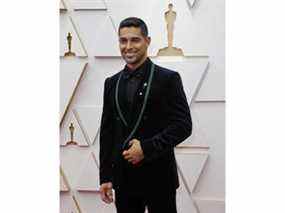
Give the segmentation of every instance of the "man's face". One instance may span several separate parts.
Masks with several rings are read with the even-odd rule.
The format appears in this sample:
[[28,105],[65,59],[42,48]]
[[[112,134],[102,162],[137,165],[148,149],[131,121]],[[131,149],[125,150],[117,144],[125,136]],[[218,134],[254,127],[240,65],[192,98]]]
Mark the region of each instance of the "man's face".
[[136,64],[140,62],[147,54],[147,49],[149,45],[150,41],[150,37],[146,37],[141,34],[141,29],[136,27],[125,27],[120,29],[119,34],[119,47],[123,58],[126,62],[128,64]]

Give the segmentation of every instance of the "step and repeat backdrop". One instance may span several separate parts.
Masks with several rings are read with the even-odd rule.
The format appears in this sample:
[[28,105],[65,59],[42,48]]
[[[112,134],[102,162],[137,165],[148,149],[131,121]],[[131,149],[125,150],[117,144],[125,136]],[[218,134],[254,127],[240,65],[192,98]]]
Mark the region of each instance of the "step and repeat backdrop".
[[112,213],[116,212],[114,204],[107,205],[101,201],[99,191],[99,135],[103,98],[104,79],[120,71],[125,65],[119,54],[117,31],[120,21],[129,16],[134,16],[142,18],[148,26],[152,40],[149,50],[149,57],[157,64],[178,71],[181,76],[193,119],[193,134],[175,149],[180,181],[180,186],[177,192],[177,207],[179,213],[223,213],[225,209],[225,16],[225,4],[224,0],[86,0],[60,0],[59,12],[60,24],[60,158],[60,213]]

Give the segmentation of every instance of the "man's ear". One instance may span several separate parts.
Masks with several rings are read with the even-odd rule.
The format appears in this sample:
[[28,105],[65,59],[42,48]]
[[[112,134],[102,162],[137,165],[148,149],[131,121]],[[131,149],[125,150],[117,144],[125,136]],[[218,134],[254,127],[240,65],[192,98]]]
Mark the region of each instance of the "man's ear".
[[149,35],[147,38],[146,36],[146,40],[148,44],[149,46],[151,42],[151,37]]

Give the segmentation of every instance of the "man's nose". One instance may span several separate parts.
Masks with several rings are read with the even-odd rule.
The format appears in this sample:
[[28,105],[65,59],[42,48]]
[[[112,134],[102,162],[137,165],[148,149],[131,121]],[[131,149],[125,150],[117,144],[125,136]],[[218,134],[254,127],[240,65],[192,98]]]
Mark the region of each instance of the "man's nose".
[[132,48],[132,43],[129,41],[128,40],[126,47],[127,50]]

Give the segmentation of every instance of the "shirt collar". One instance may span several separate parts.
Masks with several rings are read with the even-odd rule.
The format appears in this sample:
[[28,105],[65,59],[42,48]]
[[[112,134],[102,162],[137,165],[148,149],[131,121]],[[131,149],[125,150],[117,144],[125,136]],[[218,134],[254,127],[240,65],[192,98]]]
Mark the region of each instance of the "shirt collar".
[[143,74],[150,63],[150,59],[148,57],[144,62],[144,63],[139,66],[139,67],[134,70],[131,70],[126,64],[124,70],[123,69],[123,74],[124,78],[128,79],[134,77],[134,76],[139,78],[143,76]]

